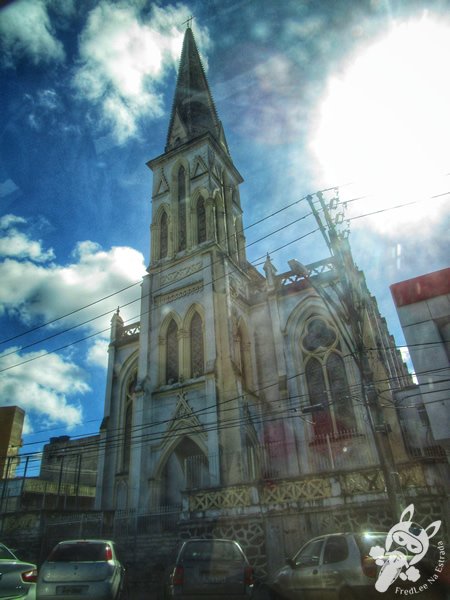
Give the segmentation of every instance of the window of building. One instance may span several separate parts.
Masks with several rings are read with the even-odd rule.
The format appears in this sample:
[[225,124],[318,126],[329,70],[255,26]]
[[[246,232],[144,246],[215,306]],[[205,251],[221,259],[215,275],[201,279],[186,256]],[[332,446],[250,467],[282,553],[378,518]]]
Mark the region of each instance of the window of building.
[[199,314],[196,312],[191,320],[190,327],[190,356],[191,362],[190,369],[192,377],[198,377],[204,373],[204,350],[203,327],[202,320]]
[[336,435],[347,433],[356,427],[354,411],[344,362],[340,353],[340,347],[338,337],[334,329],[324,320],[320,318],[315,318],[309,321],[302,341],[306,381],[313,418],[315,436],[319,438],[326,435]]
[[179,380],[179,368],[178,345],[178,328],[176,322],[172,319],[167,329],[166,342],[166,382],[170,384]]
[[252,372],[250,348],[250,343],[249,343],[246,329],[240,325],[237,329],[235,336],[235,363],[241,375],[241,382],[244,389],[251,389],[253,380],[252,379]]
[[168,222],[167,213],[164,211],[161,217],[160,224],[160,258],[165,258],[168,254]]
[[129,468],[131,452],[132,429],[133,411],[133,406],[135,393],[137,382],[137,372],[134,372],[132,376],[129,378],[126,389],[126,402],[125,406],[124,429],[123,459],[123,471],[128,472]]
[[184,167],[181,166],[178,172],[178,187],[177,185],[178,193],[178,244],[179,250],[184,250],[186,247],[186,173]]
[[202,243],[202,242],[206,241],[206,215],[204,198],[200,197],[197,203],[197,240],[198,244]]

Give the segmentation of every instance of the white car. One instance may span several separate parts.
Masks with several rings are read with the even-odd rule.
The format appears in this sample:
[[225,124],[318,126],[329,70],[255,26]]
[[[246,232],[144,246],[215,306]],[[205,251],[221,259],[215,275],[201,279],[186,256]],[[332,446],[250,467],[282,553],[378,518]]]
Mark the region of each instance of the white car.
[[125,589],[125,570],[117,555],[114,542],[107,540],[91,540],[73,540],[63,541],[57,544],[39,570],[37,586],[37,595],[38,599],[55,600],[67,600],[75,598],[85,597],[91,600],[120,600],[124,597]]
[[13,600],[19,599],[30,600],[35,598],[35,592],[37,575],[36,566],[37,565],[19,560],[12,550],[0,543],[0,599]]

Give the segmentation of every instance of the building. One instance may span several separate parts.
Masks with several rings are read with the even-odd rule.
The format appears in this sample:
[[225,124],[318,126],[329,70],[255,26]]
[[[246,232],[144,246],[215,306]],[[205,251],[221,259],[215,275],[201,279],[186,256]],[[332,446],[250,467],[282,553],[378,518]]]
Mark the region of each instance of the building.
[[[393,390],[412,382],[360,271],[354,264],[348,242],[328,218],[326,234],[333,255],[306,267],[294,258],[280,274],[268,256],[261,274],[247,259],[239,187],[243,180],[232,159],[190,27],[185,35],[164,153],[148,162],[153,178],[150,263],[142,284],[141,321],[125,325],[118,310],[112,320],[104,416],[101,433],[96,501],[98,509],[133,515],[135,548],[138,534],[144,535],[153,516],[173,514],[175,523],[189,534],[223,535],[239,538],[262,573],[272,569],[304,539],[321,532],[359,528],[389,528],[401,502],[414,494],[418,513],[440,515],[443,490],[430,490],[428,467],[410,461],[393,404]],[[310,203],[324,203],[323,198],[318,195]]]
[[14,477],[19,461],[18,455],[22,444],[22,435],[25,412],[20,407],[14,406],[5,406],[0,408],[0,479],[5,479]]
[[[76,509],[90,510],[94,507],[97,473],[99,435],[95,435],[72,440],[67,436],[54,437],[44,446],[41,457],[37,457],[33,452],[22,457],[20,476],[11,473],[0,485],[0,514],[19,513],[28,510],[51,510],[72,511]],[[34,475],[39,467],[39,475]]]
[[438,444],[446,450],[447,455],[450,451],[450,407],[449,400],[450,360],[450,267],[391,285],[391,291],[418,381],[420,393],[417,408],[419,418],[431,431],[431,443]]
[[68,436],[50,437],[50,443],[44,445],[43,450],[39,477],[43,480],[68,484],[95,487],[96,483],[98,460],[98,449],[99,435],[94,435],[72,440]]

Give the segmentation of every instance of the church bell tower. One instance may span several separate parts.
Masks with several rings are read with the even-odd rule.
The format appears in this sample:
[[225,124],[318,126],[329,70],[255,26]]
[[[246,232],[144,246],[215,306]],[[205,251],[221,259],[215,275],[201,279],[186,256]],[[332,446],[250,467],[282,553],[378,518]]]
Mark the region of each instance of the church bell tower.
[[150,264],[143,282],[135,411],[133,418],[133,432],[150,427],[152,432],[140,443],[132,444],[130,463],[141,466],[130,469],[129,494],[138,494],[129,504],[142,507],[181,502],[181,490],[190,485],[228,485],[244,481],[248,476],[244,450],[257,435],[247,427],[248,397],[255,382],[254,357],[245,315],[249,284],[256,271],[247,263],[239,191],[242,178],[232,161],[223,129],[216,110],[191,28],[186,28],[164,154],[147,163],[153,174]]

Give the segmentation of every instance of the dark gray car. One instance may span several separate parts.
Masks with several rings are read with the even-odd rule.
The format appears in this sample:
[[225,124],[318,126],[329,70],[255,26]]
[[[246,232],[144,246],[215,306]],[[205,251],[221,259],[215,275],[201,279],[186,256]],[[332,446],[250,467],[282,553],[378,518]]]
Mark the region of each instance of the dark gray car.
[[190,600],[200,598],[204,600],[214,600],[227,597],[238,600],[247,600],[253,596],[254,578],[253,570],[239,544],[233,540],[219,539],[191,539],[183,543],[178,553],[175,563],[171,568],[164,589],[165,599]]

